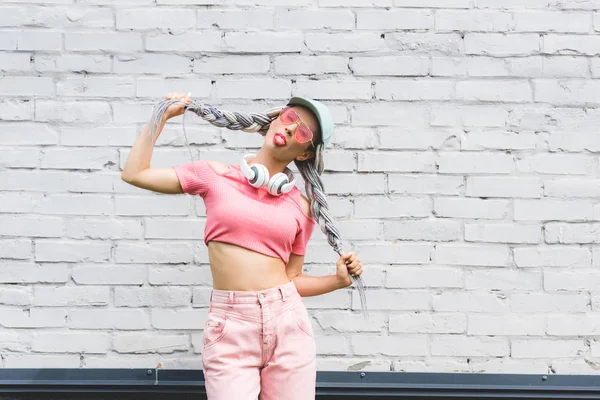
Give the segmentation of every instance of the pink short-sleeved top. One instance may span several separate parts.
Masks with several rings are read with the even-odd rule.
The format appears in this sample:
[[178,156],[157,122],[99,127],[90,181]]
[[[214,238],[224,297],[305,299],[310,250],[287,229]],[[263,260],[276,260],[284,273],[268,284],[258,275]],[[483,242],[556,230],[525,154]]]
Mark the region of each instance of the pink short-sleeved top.
[[257,188],[250,186],[239,165],[231,164],[228,171],[223,173],[216,170],[209,161],[201,160],[194,163],[188,163],[174,167],[177,176],[184,192],[202,197],[205,203],[207,218],[204,234],[205,245],[212,240],[234,244],[269,256],[281,258],[287,265],[291,253],[304,256],[307,244],[314,229],[315,222],[301,207],[301,191],[295,186],[289,193],[278,196],[270,195],[265,188]]

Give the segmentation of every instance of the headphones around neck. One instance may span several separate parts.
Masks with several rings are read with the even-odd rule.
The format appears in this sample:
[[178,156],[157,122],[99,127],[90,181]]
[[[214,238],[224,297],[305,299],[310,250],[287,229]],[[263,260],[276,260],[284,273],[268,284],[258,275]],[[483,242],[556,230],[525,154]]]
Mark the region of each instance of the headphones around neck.
[[241,166],[241,170],[251,186],[258,188],[261,187],[266,186],[268,191],[271,195],[278,196],[282,194],[290,192],[295,185],[294,175],[290,169],[286,167],[285,172],[277,173],[271,177],[269,177],[269,171],[264,165],[257,163],[250,165],[248,165],[247,159],[254,155],[248,154],[243,157],[240,166]]

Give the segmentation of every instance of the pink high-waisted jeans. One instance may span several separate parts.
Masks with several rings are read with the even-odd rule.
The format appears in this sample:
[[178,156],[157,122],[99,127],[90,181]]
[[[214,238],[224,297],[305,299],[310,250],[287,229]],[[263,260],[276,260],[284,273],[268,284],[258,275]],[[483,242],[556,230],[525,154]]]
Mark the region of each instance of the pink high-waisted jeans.
[[203,337],[202,359],[208,400],[314,400],[316,380],[316,346],[312,328],[304,302],[292,281],[284,285],[256,292],[212,290],[209,313],[205,325]]

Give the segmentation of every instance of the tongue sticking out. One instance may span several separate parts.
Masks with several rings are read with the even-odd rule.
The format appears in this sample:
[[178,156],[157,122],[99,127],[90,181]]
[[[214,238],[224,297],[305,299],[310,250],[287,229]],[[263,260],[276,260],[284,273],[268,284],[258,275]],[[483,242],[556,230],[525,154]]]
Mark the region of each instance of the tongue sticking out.
[[279,134],[276,134],[274,137],[274,141],[276,145],[280,146],[284,146],[286,143],[286,138]]

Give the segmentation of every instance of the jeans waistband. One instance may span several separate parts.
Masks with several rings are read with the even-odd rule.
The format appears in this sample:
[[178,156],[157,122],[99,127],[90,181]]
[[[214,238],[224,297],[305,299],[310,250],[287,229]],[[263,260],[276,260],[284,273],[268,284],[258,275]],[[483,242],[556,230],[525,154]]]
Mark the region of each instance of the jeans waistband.
[[286,283],[286,284],[258,291],[233,291],[213,289],[211,293],[211,303],[231,304],[240,303],[250,304],[270,302],[281,300],[286,301],[289,297],[290,299],[301,298],[293,281]]

